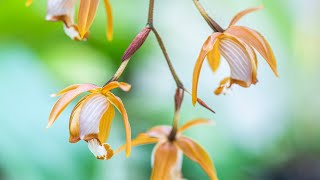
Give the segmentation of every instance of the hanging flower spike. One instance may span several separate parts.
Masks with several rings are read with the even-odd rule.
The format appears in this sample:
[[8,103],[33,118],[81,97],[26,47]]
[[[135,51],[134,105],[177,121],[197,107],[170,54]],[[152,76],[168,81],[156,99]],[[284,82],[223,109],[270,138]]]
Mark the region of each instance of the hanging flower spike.
[[222,80],[219,87],[215,91],[216,96],[223,93],[234,84],[237,84],[243,87],[248,87],[257,83],[257,58],[254,49],[259,52],[269,65],[278,78],[277,65],[276,60],[272,50],[269,44],[261,34],[254,30],[252,30],[246,27],[239,26],[235,26],[235,23],[244,16],[249,13],[262,9],[262,7],[255,7],[243,11],[239,13],[234,17],[229,26],[228,29],[222,32],[216,32],[209,36],[202,48],[199,56],[196,62],[193,74],[192,95],[192,103],[196,105],[198,82],[201,69],[205,58],[207,57],[210,67],[214,73],[218,68],[220,63],[220,57],[223,56],[229,64],[231,73],[230,77],[228,77]]
[[32,0],[27,0],[25,4],[28,8],[32,3]]
[[[182,163],[184,154],[193,161],[199,164],[202,168],[207,174],[211,180],[218,180],[216,173],[213,163],[210,158],[208,154],[201,146],[191,139],[182,135],[183,132],[196,125],[205,124],[212,124],[212,121],[207,120],[203,119],[197,119],[187,123],[179,128],[174,140],[169,140],[170,133],[173,127],[169,126],[157,126],[152,128],[148,131],[137,136],[132,142],[132,146],[134,146],[157,143],[154,148],[151,159],[153,168],[150,180],[158,180],[162,179],[171,180],[183,179],[181,171]],[[127,146],[123,145],[115,153],[121,152]]]
[[[46,19],[49,21],[62,21],[64,24],[64,28],[65,32],[71,39],[76,40],[86,40],[89,35],[89,30],[96,15],[97,10],[100,0],[80,0],[80,5],[78,11],[78,21],[76,25],[74,17],[75,13],[76,0],[48,0],[48,10]],[[113,28],[112,11],[110,3],[108,0],[104,0],[105,7],[106,11],[107,21],[107,39],[111,41],[113,34]]]
[[90,94],[82,98],[76,105],[71,113],[69,125],[70,137],[69,141],[72,143],[76,143],[80,140],[86,141],[90,150],[95,156],[98,159],[102,159],[106,160],[111,158],[113,155],[113,151],[109,145],[105,143],[108,139],[112,121],[115,114],[114,106],[122,115],[122,120],[123,118],[126,134],[126,156],[130,156],[131,144],[131,131],[127,113],[121,100],[121,99],[110,92],[112,89],[119,88],[125,91],[129,91],[131,87],[130,85],[126,83],[113,81],[102,88],[92,84],[83,84],[73,85],[68,87],[56,94],[52,95],[53,97],[57,96],[61,96],[53,107],[50,114],[47,128],[50,128],[55,121],[66,107],[77,97],[84,92],[90,92]]

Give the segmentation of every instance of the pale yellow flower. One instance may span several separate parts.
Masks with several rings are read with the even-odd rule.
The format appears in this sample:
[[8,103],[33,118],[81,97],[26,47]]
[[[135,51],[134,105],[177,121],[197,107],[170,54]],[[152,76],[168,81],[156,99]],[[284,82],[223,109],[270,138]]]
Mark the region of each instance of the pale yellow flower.
[[252,84],[257,84],[257,58],[254,49],[260,53],[262,57],[266,60],[276,76],[278,76],[276,59],[269,44],[262,35],[258,32],[249,28],[235,25],[237,21],[247,14],[261,9],[263,7],[255,7],[243,11],[237,14],[232,20],[228,28],[222,32],[215,32],[208,37],[202,48],[194,69],[192,91],[192,101],[195,105],[197,98],[198,81],[203,62],[207,56],[211,70],[215,72],[219,67],[221,54],[229,64],[231,75],[220,82],[220,86],[215,90],[215,94],[219,95],[232,86],[232,84],[237,84],[243,87],[248,87]]
[[[202,168],[207,174],[211,180],[218,180],[216,173],[213,163],[210,157],[206,151],[198,144],[193,140],[187,137],[182,135],[183,132],[193,126],[201,124],[210,124],[213,122],[208,120],[202,119],[197,119],[187,123],[182,126],[177,130],[177,134],[173,137],[171,137],[172,130],[171,126],[158,126],[151,128],[148,132],[139,134],[132,142],[132,146],[134,146],[157,143],[154,148],[151,159],[152,163],[152,169],[151,180],[174,180],[183,179],[182,173],[181,171],[183,158],[183,154],[185,155],[193,161],[199,164]],[[115,152],[118,153],[123,150],[126,146],[122,146]]]
[[126,155],[129,156],[131,148],[131,128],[128,120],[128,116],[121,99],[110,92],[112,89],[119,88],[125,91],[129,91],[131,87],[130,85],[122,82],[117,82],[113,81],[102,88],[92,84],[82,84],[69,86],[53,96],[61,96],[52,108],[49,118],[48,129],[52,125],[62,112],[76,97],[85,92],[91,92],[81,99],[76,105],[71,113],[69,125],[70,137],[69,141],[72,143],[76,143],[80,140],[86,141],[91,152],[99,159],[110,159],[113,155],[113,151],[109,145],[105,143],[108,139],[111,126],[115,113],[114,106],[122,115],[126,133]]

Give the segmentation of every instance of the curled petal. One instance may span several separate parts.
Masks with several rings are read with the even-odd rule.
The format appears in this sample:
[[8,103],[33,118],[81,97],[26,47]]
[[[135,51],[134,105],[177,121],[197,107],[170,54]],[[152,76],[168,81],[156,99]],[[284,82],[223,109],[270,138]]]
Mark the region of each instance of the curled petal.
[[231,78],[229,77],[224,78],[221,82],[220,80],[220,84],[219,87],[213,92],[217,95],[219,95],[226,92],[224,91],[229,88],[230,88],[231,84],[230,81],[231,83]]
[[258,6],[256,7],[250,8],[242,11],[237,14],[231,21],[229,27],[233,26],[235,24],[244,16],[250,13],[260,10],[264,8],[263,6]]
[[110,159],[113,155],[114,154],[112,149],[111,149],[110,145],[103,143],[105,144],[101,144],[97,139],[92,139],[88,141],[88,147],[92,153],[93,153],[96,158],[102,160],[106,160]]
[[183,125],[178,129],[178,133],[181,133],[185,131],[193,126],[198,125],[211,125],[215,122],[214,121],[205,119],[196,119],[191,121],[190,121]]
[[240,39],[246,43],[247,44],[255,48],[267,62],[273,71],[276,76],[278,76],[277,67],[277,63],[273,52],[269,44],[265,38],[258,32],[249,28],[240,26],[234,26],[232,27],[225,32],[229,34],[230,34]]
[[[158,138],[152,137],[151,138],[148,134],[144,133],[140,133],[142,134],[139,134],[136,138],[131,141],[131,146],[134,147],[132,146],[137,146],[141,145],[157,143],[158,142]],[[126,145],[123,145],[115,151],[115,155],[116,154],[122,151],[126,148]]]
[[128,157],[130,155],[131,147],[131,129],[126,110],[120,98],[116,97],[114,94],[110,93],[107,94],[109,100],[118,110],[122,115],[122,118],[123,120],[126,133],[126,156]]
[[107,110],[102,117],[100,121],[99,129],[99,133],[98,136],[101,143],[103,143],[107,141],[109,134],[111,129],[112,121],[115,115],[115,111],[113,106],[110,105]]
[[71,143],[75,143],[79,141],[80,139],[80,113],[86,99],[91,97],[92,95],[93,94],[86,96],[81,99],[76,105],[72,111],[69,122],[69,129],[70,135],[69,142]]
[[84,140],[87,140],[93,136],[91,135],[95,135],[99,134],[100,121],[101,121],[103,117],[110,105],[109,101],[108,101],[107,97],[101,94],[93,94],[93,95],[87,98],[81,110],[80,115],[80,138]]
[[66,93],[79,87],[80,85],[81,84],[76,84],[74,85],[68,86],[68,87],[62,90],[55,94],[52,94],[51,97],[55,97],[60,96]]
[[198,144],[192,140],[188,138],[184,137],[179,137],[175,143],[183,152],[187,157],[196,162],[201,166],[203,170],[207,173],[211,180],[215,180],[219,179],[217,177],[213,163],[210,158],[206,151]]
[[108,40],[111,41],[112,41],[113,37],[113,23],[112,10],[111,5],[109,1],[110,0],[104,0],[105,9],[107,18],[107,25],[106,30],[107,28],[106,35]]
[[192,101],[193,105],[195,105],[197,101],[197,94],[198,82],[203,62],[208,53],[208,52],[212,50],[216,42],[218,37],[222,35],[221,33],[215,33],[208,37],[202,48],[199,56],[197,60],[194,68],[192,86]]
[[220,39],[220,44],[219,48],[222,55],[227,61],[230,67],[231,74],[231,78],[232,80],[230,86],[234,83],[236,83],[243,87],[248,87],[252,84],[252,80],[253,68],[256,68],[253,65],[254,60],[252,55],[251,54],[251,49],[245,44],[235,38],[231,36],[224,36],[224,37]]
[[55,104],[52,109],[49,117],[49,121],[47,127],[47,128],[51,127],[51,126],[61,113],[66,107],[70,102],[82,93],[88,91],[98,88],[99,88],[98,86],[91,84],[82,84],[77,88],[66,93],[62,96],[59,99]]
[[152,161],[153,167],[152,174],[150,179],[152,180],[169,179],[182,179],[181,171],[182,159],[182,155],[179,149],[173,143],[167,142],[163,142],[165,143],[158,144],[154,149],[153,157]]
[[97,11],[98,3],[99,5],[99,0],[81,0],[80,3],[78,15],[78,24],[79,32],[82,39],[88,31],[90,27],[91,26]]
[[213,72],[216,72],[220,64],[220,55],[221,57],[219,50],[219,43],[216,43],[211,51],[210,50],[207,56],[208,62]]
[[112,81],[102,88],[102,93],[105,94],[106,94],[113,89],[118,88],[123,89],[121,90],[128,92],[126,91],[130,91],[131,87],[131,85],[127,83],[115,81]]

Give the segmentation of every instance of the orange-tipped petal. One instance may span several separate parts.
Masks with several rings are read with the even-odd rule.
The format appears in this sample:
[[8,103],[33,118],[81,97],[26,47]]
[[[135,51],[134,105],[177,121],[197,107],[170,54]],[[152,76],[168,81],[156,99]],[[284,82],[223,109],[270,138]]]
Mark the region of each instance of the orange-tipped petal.
[[231,78],[229,77],[224,78],[221,82],[220,80],[220,84],[219,87],[213,92],[217,95],[219,95],[225,92],[225,90],[231,86],[230,81],[231,83]]
[[277,67],[277,63],[273,52],[269,44],[265,38],[258,32],[249,28],[240,26],[234,26],[229,29],[225,32],[239,38],[247,44],[255,48],[267,62],[270,66],[276,76],[278,76]]
[[220,64],[220,55],[221,57],[219,50],[219,43],[217,43],[213,46],[215,47],[209,52],[207,56],[208,62],[213,72],[216,72]]
[[170,142],[164,142],[164,143],[157,145],[154,150],[153,156],[153,160],[152,164],[153,164],[152,174],[150,179],[153,180],[161,180],[178,179],[182,179],[181,171],[182,159],[181,152],[179,152],[179,150],[176,146],[176,145]]
[[113,150],[112,150],[110,145],[108,144],[99,142],[97,139],[91,139],[87,141],[88,145],[88,147],[90,150],[94,155],[97,159],[102,160],[109,160],[114,154]]
[[208,52],[212,50],[216,42],[218,37],[222,35],[221,33],[215,33],[213,34],[207,38],[206,42],[203,45],[199,56],[196,62],[193,73],[192,90],[192,104],[195,105],[197,101],[197,96],[198,82],[203,62],[208,53]]
[[120,98],[111,93],[107,93],[109,94],[107,95],[109,100],[118,110],[122,115],[122,118],[123,120],[126,133],[126,156],[128,157],[130,155],[131,149],[131,129],[126,110]]
[[[144,133],[140,133],[142,134],[139,134],[136,138],[131,141],[131,147],[136,146],[142,145],[149,144],[157,143],[158,142],[158,138],[152,137],[151,138],[148,134]],[[115,155],[116,154],[122,151],[126,148],[126,145],[123,145],[115,151]]]
[[131,85],[127,83],[115,81],[112,81],[102,88],[102,93],[105,94],[106,94],[113,89],[118,88],[123,89],[121,90],[128,92],[126,91],[130,91],[131,87]]
[[91,26],[97,11],[98,3],[99,5],[99,0],[81,0],[79,8],[78,17],[78,27],[81,38],[83,38],[86,34]]
[[232,36],[227,36],[225,35],[222,39],[221,37],[219,41],[220,46],[219,47],[221,55],[226,59],[229,65],[231,74],[231,79],[230,86],[234,83],[238,84],[243,87],[248,87],[252,84],[252,80],[253,68],[255,68],[252,63],[254,60],[252,55],[251,57],[251,49],[244,43],[236,38]]
[[81,93],[92,90],[93,89],[99,88],[98,86],[91,84],[82,84],[77,88],[66,93],[62,96],[59,99],[55,104],[52,109],[50,114],[48,123],[47,128],[51,127],[51,126],[61,113],[66,107],[67,105],[71,103],[71,101],[81,94]]
[[100,121],[99,130],[99,132],[98,137],[101,143],[102,143],[106,142],[109,136],[110,131],[112,123],[112,121],[115,115],[115,111],[113,106],[109,106],[107,111],[105,112]]
[[260,10],[264,8],[263,6],[256,6],[258,7],[249,8],[242,11],[237,14],[236,15],[231,21],[229,25],[229,27],[233,26],[235,24],[244,16],[250,13]]
[[107,25],[106,30],[107,28],[106,35],[108,40],[111,41],[112,41],[113,37],[113,23],[112,10],[111,5],[109,1],[110,0],[104,0],[105,8],[107,19]]
[[179,137],[175,142],[175,143],[183,152],[187,157],[196,162],[201,166],[203,170],[207,173],[211,180],[216,180],[218,179],[216,173],[213,163],[211,160],[211,159],[207,152],[198,144],[192,140],[188,138],[184,137]]
[[25,4],[28,8],[32,3],[32,0],[27,0]]
[[200,125],[211,125],[215,122],[214,121],[205,119],[196,119],[191,121],[190,121],[183,125],[178,129],[178,133],[181,133],[185,131],[193,126]]

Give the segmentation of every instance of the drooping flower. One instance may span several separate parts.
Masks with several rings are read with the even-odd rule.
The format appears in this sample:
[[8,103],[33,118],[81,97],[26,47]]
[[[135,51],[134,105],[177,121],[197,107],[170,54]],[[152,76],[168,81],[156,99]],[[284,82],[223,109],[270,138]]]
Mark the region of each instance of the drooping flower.
[[[74,19],[75,12],[76,0],[48,0],[48,10],[46,19],[49,21],[62,21],[64,24],[64,29],[66,34],[71,38],[75,40],[83,40],[87,38],[89,33],[89,28],[90,28],[95,17],[100,0],[80,0],[80,5],[78,11],[77,23],[75,23],[75,17]],[[111,4],[110,4],[109,0],[104,0],[105,7],[107,19],[107,32],[106,32],[108,40],[112,40],[113,34],[113,24]]]
[[125,91],[129,91],[131,87],[128,83],[112,81],[102,88],[92,84],[80,84],[69,86],[53,96],[61,96],[52,108],[49,118],[47,129],[52,125],[62,112],[71,102],[73,100],[81,94],[85,92],[91,93],[79,100],[71,113],[69,125],[70,137],[69,142],[74,143],[78,142],[80,140],[86,141],[91,152],[99,159],[110,159],[113,155],[113,151],[109,145],[106,142],[108,138],[115,112],[114,107],[121,113],[126,133],[126,155],[129,156],[131,148],[131,130],[127,113],[121,99],[110,92],[112,89],[119,88]]
[[[158,126],[151,128],[148,132],[139,134],[132,142],[132,146],[134,146],[157,143],[154,148],[151,159],[152,163],[152,169],[151,180],[172,180],[183,179],[182,173],[181,171],[183,158],[183,154],[185,155],[193,161],[199,164],[202,168],[207,174],[211,180],[218,180],[213,163],[210,157],[206,151],[197,143],[193,140],[187,137],[182,135],[183,132],[193,126],[201,124],[209,124],[213,122],[208,120],[202,119],[196,119],[185,124],[178,129],[176,134],[172,138],[172,130],[171,126]],[[115,152],[118,153],[123,150],[126,146],[122,146]]]
[[220,62],[220,56],[222,55],[228,63],[230,67],[231,75],[220,82],[220,86],[215,90],[215,94],[219,95],[234,84],[237,84],[243,87],[248,87],[252,84],[257,84],[257,58],[254,49],[260,53],[261,55],[267,62],[276,76],[278,76],[276,59],[272,50],[269,44],[262,35],[258,32],[249,28],[235,25],[238,20],[249,13],[262,9],[262,7],[256,7],[254,8],[247,9],[237,14],[232,20],[227,30],[222,30],[222,32],[215,32],[207,38],[203,46],[194,68],[193,77],[192,100],[193,104],[196,104],[198,83],[200,72],[204,61],[206,57],[213,72],[214,72],[218,69]]

